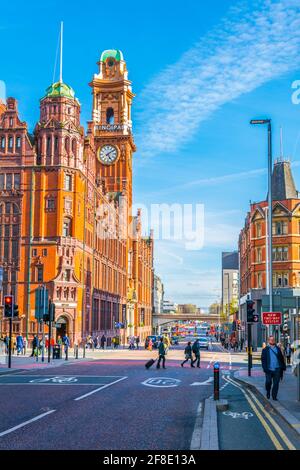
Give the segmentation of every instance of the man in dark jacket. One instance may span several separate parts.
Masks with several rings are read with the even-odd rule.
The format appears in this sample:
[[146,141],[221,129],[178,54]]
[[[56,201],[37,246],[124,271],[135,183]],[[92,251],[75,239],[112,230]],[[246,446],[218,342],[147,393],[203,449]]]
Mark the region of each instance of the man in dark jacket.
[[283,377],[283,373],[286,369],[285,361],[282,353],[280,348],[276,344],[274,336],[270,336],[268,340],[268,344],[262,351],[261,357],[262,367],[266,375],[266,381],[265,385],[267,394],[267,398],[270,398],[270,393],[271,391],[273,400],[277,400],[277,397],[280,379]]
[[192,348],[192,352],[194,353],[195,357],[191,364],[193,365],[197,360],[197,367],[200,368],[200,344],[198,340],[197,340],[193,343]]
[[31,357],[33,357],[35,352],[35,349],[37,354],[38,354],[38,349],[39,341],[37,335],[34,335],[34,337],[32,343],[32,352]]
[[162,365],[164,369],[166,369],[165,364],[165,354],[166,356],[165,346],[163,340],[163,338],[161,338],[158,349],[159,357],[156,368],[159,369],[160,367],[160,363],[162,359]]

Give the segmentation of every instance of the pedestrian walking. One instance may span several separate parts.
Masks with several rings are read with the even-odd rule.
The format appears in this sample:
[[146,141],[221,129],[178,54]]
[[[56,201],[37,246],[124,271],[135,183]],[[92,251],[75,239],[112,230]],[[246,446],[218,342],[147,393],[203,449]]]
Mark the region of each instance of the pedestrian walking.
[[263,371],[265,372],[266,378],[265,386],[267,394],[266,395],[269,400],[271,392],[273,400],[277,400],[277,397],[280,379],[282,380],[283,376],[283,372],[286,368],[284,357],[280,348],[276,344],[274,336],[270,336],[268,339],[268,345],[262,350],[261,359]]
[[160,367],[160,363],[162,359],[162,365],[163,369],[166,369],[165,365],[165,361],[166,351],[165,345],[163,341],[163,338],[161,338],[160,343],[158,349],[159,356],[156,368],[159,369]]
[[34,335],[34,337],[32,343],[32,353],[30,357],[34,357],[33,356],[38,354],[38,349],[39,341],[37,335]]
[[287,343],[287,344],[285,348],[285,355],[287,362],[288,365],[292,364],[291,363],[291,357],[292,351],[290,343]]
[[10,338],[8,334],[7,333],[4,339],[5,349],[5,353],[8,354],[9,350],[9,348]]
[[243,349],[244,343],[244,338],[242,337],[240,341],[240,350],[242,353]]
[[27,340],[25,336],[23,339],[23,343],[22,354],[25,355],[26,355],[27,349]]
[[98,341],[98,337],[96,337],[98,336],[94,337],[93,341],[94,349],[97,349]]
[[199,340],[197,340],[193,343],[192,348],[192,352],[194,353],[195,357],[195,359],[191,361],[192,366],[196,361],[197,363],[197,367],[200,368],[200,345]]
[[151,351],[152,351],[153,346],[153,342],[151,338],[149,340],[148,346],[148,350]]
[[136,346],[138,350],[139,348],[140,338],[138,335],[136,338]]
[[68,350],[70,346],[70,340],[67,334],[65,334],[62,339],[63,344],[64,346],[65,360],[68,360]]
[[131,336],[129,340],[129,349],[131,349],[131,350],[135,349],[135,337],[133,336]]
[[16,339],[17,351],[17,355],[18,355],[22,352],[24,345],[24,343],[22,335],[18,334],[17,338]]
[[149,338],[147,337],[145,341],[145,349],[148,349],[149,345]]
[[103,334],[100,341],[100,345],[101,349],[103,349],[104,351],[105,344],[107,340],[106,341],[106,336]]
[[191,367],[196,367],[193,364],[192,353],[192,349],[191,342],[188,342],[188,343],[184,351],[185,355],[185,360],[181,363],[181,367],[183,367],[186,362],[191,361]]

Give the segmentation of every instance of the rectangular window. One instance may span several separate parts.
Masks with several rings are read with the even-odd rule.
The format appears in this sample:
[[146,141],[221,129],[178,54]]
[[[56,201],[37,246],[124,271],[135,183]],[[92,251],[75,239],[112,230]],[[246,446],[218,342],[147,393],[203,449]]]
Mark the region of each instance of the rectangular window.
[[12,232],[12,236],[14,237],[18,237],[19,235],[19,225],[14,224],[12,227],[13,228]]
[[5,145],[6,141],[5,137],[1,137],[1,148],[4,149],[5,149]]
[[12,174],[7,174],[6,177],[6,190],[11,190],[12,188]]
[[5,225],[5,231],[4,236],[7,238],[11,237],[10,236],[10,225]]
[[14,174],[14,189],[19,190],[20,188],[20,174]]
[[9,240],[5,240],[4,243],[4,260],[8,260],[9,258]]
[[37,269],[37,282],[43,282],[43,266],[38,266]]
[[0,190],[3,190],[4,188],[4,174],[0,174]]
[[288,232],[288,226],[286,221],[275,221],[277,222],[273,223],[272,231],[273,235],[286,235]]
[[55,200],[53,199],[46,199],[46,209],[49,210],[55,210]]
[[18,258],[18,240],[13,239],[12,242],[12,257],[14,260]]
[[47,255],[47,249],[43,249],[42,252],[42,256],[46,257]]
[[16,147],[19,149],[21,146],[21,137],[17,137],[16,140]]
[[257,238],[261,237],[261,225],[262,224],[258,223],[256,225],[256,236]]
[[32,256],[35,257],[37,256],[37,249],[32,249]]
[[72,209],[72,200],[68,199],[65,199],[64,203],[64,207],[66,211],[71,211]]
[[8,148],[11,149],[13,148],[13,137],[9,137],[8,142]]
[[72,191],[72,175],[70,175],[66,174],[65,177],[65,190],[68,191]]

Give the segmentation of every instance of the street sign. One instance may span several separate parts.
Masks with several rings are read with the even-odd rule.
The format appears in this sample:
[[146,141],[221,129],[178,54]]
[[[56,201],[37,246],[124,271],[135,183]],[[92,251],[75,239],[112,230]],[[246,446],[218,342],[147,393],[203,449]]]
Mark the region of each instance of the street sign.
[[265,325],[281,325],[282,321],[282,316],[281,312],[262,312],[262,323]]

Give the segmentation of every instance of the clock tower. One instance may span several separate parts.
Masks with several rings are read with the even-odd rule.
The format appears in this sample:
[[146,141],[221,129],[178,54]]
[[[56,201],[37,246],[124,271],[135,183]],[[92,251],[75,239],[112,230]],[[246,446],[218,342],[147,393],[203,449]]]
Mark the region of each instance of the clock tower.
[[95,149],[97,158],[96,175],[97,180],[104,181],[108,192],[126,194],[129,209],[132,205],[132,154],[136,150],[132,134],[131,107],[134,95],[131,88],[131,83],[128,79],[128,71],[121,50],[107,50],[102,53],[98,63],[99,73],[95,74],[91,83],[93,98],[92,128],[94,135]]

